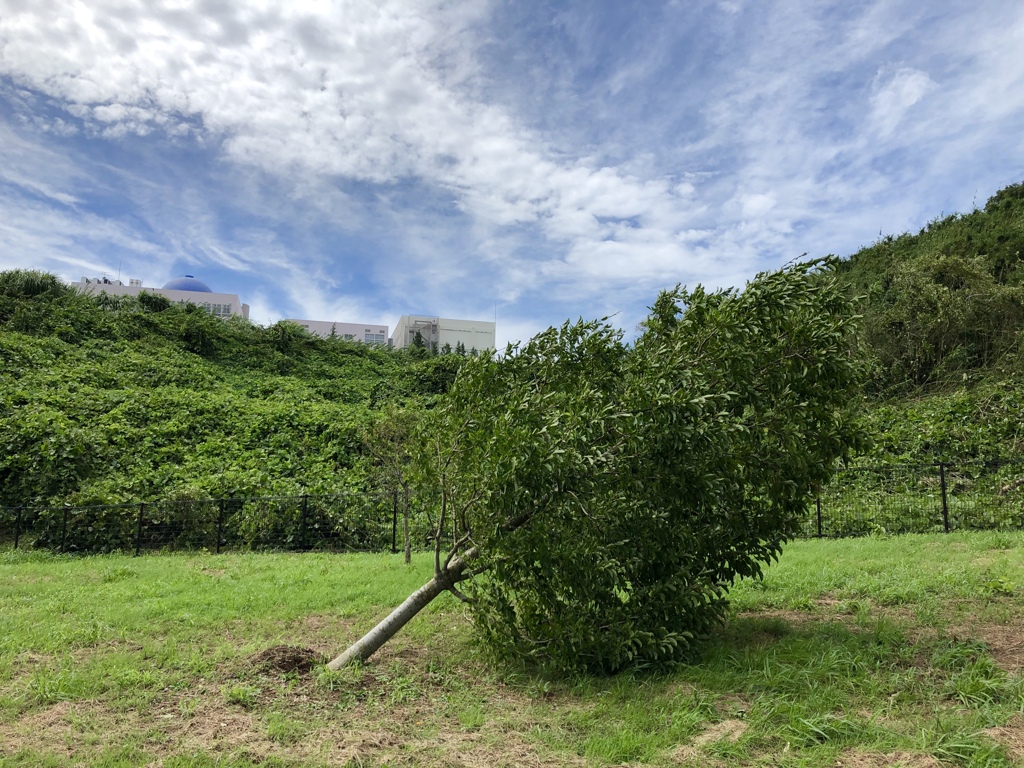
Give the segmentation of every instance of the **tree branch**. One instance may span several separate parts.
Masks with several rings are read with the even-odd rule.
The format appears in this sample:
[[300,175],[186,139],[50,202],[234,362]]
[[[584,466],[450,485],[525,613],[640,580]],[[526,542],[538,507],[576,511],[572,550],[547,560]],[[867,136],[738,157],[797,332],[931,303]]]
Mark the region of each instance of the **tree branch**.
[[456,555],[460,547],[471,541],[471,534],[467,532],[453,544],[446,558],[442,567],[443,570],[447,570],[453,559]]
[[464,603],[472,605],[476,605],[477,600],[466,595],[452,584],[447,590]]

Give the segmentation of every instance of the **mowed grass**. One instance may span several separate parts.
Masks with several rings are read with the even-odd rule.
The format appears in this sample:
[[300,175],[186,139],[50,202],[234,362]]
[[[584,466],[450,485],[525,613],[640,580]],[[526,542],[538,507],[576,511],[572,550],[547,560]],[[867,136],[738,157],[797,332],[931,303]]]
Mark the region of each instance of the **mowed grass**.
[[505,766],[589,765],[974,766],[1024,765],[1024,534],[980,533],[792,543],[762,581],[737,584],[728,623],[683,665],[600,678],[549,679],[532,671],[489,664],[474,642],[463,606],[447,596],[437,600],[367,666],[330,674],[322,665],[430,576],[430,558],[417,557],[411,567],[391,555],[259,554],[68,557],[9,551],[0,553],[0,766]]

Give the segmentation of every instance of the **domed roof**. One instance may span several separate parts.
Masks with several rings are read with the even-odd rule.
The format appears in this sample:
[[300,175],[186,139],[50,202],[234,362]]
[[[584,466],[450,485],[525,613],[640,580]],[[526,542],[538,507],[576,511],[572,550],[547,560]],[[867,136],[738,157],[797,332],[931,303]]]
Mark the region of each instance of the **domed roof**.
[[172,279],[163,286],[163,290],[174,290],[198,292],[213,293],[212,289],[203,282],[190,275],[186,275],[183,277]]

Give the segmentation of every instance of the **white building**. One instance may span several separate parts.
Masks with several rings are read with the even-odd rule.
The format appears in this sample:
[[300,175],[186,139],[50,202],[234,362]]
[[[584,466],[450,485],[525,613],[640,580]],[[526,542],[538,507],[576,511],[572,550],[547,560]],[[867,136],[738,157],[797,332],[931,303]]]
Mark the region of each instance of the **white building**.
[[315,335],[324,338],[334,336],[340,338],[372,344],[384,345],[388,344],[388,327],[377,325],[296,319],[288,319],[288,322],[296,323]]
[[463,320],[417,315],[403,315],[394,329],[393,346],[399,348],[411,346],[418,332],[426,347],[438,353],[448,345],[452,351],[461,343],[467,352],[475,351],[495,350],[495,323],[490,321]]
[[218,318],[239,315],[248,320],[249,312],[249,305],[241,303],[237,294],[214,293],[206,284],[190,275],[171,280],[160,289],[144,287],[140,279],[130,279],[128,286],[119,280],[111,280],[107,278],[83,278],[78,282],[70,284],[80,292],[97,295],[104,293],[114,296],[125,295],[136,296],[143,291],[163,296],[174,302],[186,302],[200,306]]

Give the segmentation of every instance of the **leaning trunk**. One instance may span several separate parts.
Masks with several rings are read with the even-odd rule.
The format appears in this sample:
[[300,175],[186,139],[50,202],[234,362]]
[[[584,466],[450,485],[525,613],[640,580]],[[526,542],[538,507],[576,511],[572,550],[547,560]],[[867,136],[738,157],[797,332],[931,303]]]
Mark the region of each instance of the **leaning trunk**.
[[374,628],[327,665],[334,672],[349,663],[365,661],[396,634],[421,610],[440,594],[454,587],[456,583],[467,578],[468,563],[476,554],[475,548],[468,550],[463,558],[455,558],[430,581],[413,593],[387,617]]

